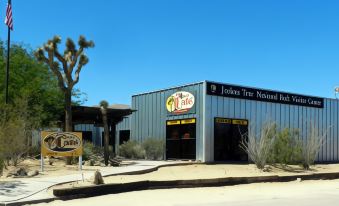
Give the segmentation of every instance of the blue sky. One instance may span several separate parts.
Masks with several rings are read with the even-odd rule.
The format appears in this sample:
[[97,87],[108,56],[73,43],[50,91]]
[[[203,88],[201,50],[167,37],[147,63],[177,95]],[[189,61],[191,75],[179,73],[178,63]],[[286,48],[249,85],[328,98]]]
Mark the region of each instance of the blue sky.
[[[325,97],[334,97],[333,89],[335,85],[339,85],[339,1],[285,0],[249,1],[235,0],[141,0],[100,0],[95,1],[83,0],[13,0],[14,30],[11,39],[15,42],[23,42],[35,49],[55,34],[76,39],[82,34],[95,42],[96,47],[87,51],[91,62],[82,71],[78,87],[89,96],[85,105],[93,105],[104,99],[112,103],[121,103],[130,104],[132,94],[159,89],[204,80],[210,80]],[[4,16],[6,2],[0,1],[0,16]],[[6,28],[3,24],[0,34],[0,39],[6,39]]]

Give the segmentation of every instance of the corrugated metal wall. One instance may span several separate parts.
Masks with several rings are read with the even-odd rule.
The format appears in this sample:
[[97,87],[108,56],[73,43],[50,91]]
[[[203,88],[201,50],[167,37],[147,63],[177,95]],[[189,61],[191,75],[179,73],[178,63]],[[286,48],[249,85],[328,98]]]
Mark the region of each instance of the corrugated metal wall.
[[99,127],[96,127],[92,124],[78,124],[74,125],[74,131],[91,131],[92,133],[92,141],[95,145],[100,146],[102,146],[102,136],[103,128]]
[[[202,147],[203,141],[202,142],[203,125],[201,120],[203,109],[203,82],[194,84],[153,92],[132,96],[132,109],[138,110],[130,116],[131,126],[131,139],[133,139],[141,142],[145,139],[150,137],[163,139],[164,141],[166,138],[166,120],[180,119],[191,118],[196,118],[197,120],[196,142],[197,154],[196,158],[201,160],[203,157],[202,151],[203,145]],[[165,104],[168,97],[178,91],[186,91],[195,94],[195,114],[174,115],[168,116]],[[122,125],[117,127],[117,134],[120,127],[122,129]]]
[[130,130],[131,128],[131,115],[124,117],[122,121],[118,123],[117,122],[115,133],[115,144],[116,142],[115,147],[116,151],[118,150],[119,142],[119,131],[124,130]]
[[[339,143],[338,139],[339,133],[338,121],[339,113],[339,101],[334,99],[324,99],[324,108],[320,109],[316,108],[267,102],[206,95],[206,82],[204,82],[158,91],[132,96],[132,109],[138,110],[126,119],[117,125],[116,133],[119,134],[119,130],[131,129],[131,138],[142,142],[145,138],[152,137],[166,139],[166,120],[190,118],[197,118],[196,144],[197,160],[210,161],[214,161],[214,117],[234,118],[245,119],[249,120],[249,129],[257,134],[267,121],[274,121],[282,128],[300,128],[300,138],[307,142],[307,134],[312,124],[314,127],[318,128],[321,133],[326,133],[325,143],[321,149],[317,159],[318,161],[329,162],[339,161]],[[196,113],[183,115],[168,116],[165,105],[167,97],[179,90],[195,93],[196,103]]]
[[214,117],[237,118],[249,120],[249,129],[258,134],[264,123],[271,121],[275,122],[282,128],[300,128],[300,138],[306,141],[311,125],[316,128],[318,128],[321,133],[326,133],[326,141],[321,150],[318,156],[318,161],[339,161],[339,151],[338,138],[339,130],[338,126],[339,106],[338,100],[330,99],[324,99],[324,109],[274,103],[265,102],[232,98],[206,95],[206,161],[214,161]]

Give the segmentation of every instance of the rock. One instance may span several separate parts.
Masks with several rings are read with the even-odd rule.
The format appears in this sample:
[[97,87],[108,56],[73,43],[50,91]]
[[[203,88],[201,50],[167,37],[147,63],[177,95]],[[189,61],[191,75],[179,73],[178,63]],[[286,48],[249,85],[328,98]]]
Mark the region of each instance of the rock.
[[52,166],[55,161],[52,157],[48,159],[49,165],[51,165]]
[[93,166],[94,165],[94,161],[92,160],[88,160],[84,162],[84,166]]
[[101,164],[101,163],[97,161],[92,165],[95,166],[100,166]]
[[39,171],[37,170],[32,170],[34,171],[29,171],[27,174],[28,178],[29,177],[37,176],[39,173]]
[[120,166],[120,162],[122,162],[114,159],[110,159],[109,161],[111,166],[116,167]]
[[301,178],[296,178],[298,179],[295,181],[300,182],[303,180]]
[[7,177],[14,176],[27,176],[27,172],[25,168],[19,167],[21,168],[15,168],[8,172]]
[[85,161],[82,163],[84,166],[91,166],[89,160]]
[[102,184],[104,184],[104,181],[102,176],[99,170],[96,170],[95,174],[94,172],[94,177],[93,184],[97,185]]

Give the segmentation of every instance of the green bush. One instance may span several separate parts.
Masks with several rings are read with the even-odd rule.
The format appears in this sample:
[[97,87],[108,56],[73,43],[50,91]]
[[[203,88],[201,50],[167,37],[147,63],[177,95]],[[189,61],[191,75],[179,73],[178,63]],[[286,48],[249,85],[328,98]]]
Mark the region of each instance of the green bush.
[[37,146],[30,146],[27,153],[27,156],[34,157],[39,157],[41,153],[41,146],[39,145],[35,145]]
[[0,157],[0,177],[3,173],[3,170],[5,166],[5,165],[4,161],[2,157]]
[[84,141],[83,144],[83,152],[82,157],[84,161],[87,160],[89,160],[91,156],[93,156],[95,153],[95,146],[93,145],[94,144],[88,141]]
[[273,144],[273,147],[271,153],[270,159],[269,161],[274,164],[280,164],[284,165],[291,164],[299,164],[301,160],[302,150],[302,145],[300,140],[298,139],[299,135],[299,131],[300,130],[296,129],[285,128],[284,130],[278,131],[277,132],[276,138]]
[[154,138],[147,138],[142,144],[143,149],[144,147],[146,159],[155,160],[163,159],[164,149],[164,141],[160,139]]
[[137,142],[133,140],[132,140],[125,142],[119,146],[119,155],[126,158],[138,159],[142,159],[145,158],[145,151],[143,147]]

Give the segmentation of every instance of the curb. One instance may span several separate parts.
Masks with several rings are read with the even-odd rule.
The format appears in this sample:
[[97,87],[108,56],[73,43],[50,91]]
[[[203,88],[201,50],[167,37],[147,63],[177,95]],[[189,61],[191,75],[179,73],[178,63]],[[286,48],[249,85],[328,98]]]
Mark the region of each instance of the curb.
[[[197,164],[202,164],[204,163],[194,162],[182,162],[178,163],[166,164],[156,166],[152,168],[142,170],[127,172],[116,173],[114,174],[103,175],[103,177],[115,176],[122,175],[134,175],[150,173],[151,172],[156,171],[160,168],[164,167],[177,166],[181,166]],[[55,200],[59,200],[61,198],[56,197],[52,197],[52,198],[39,199],[35,200],[22,200],[24,201],[17,200],[19,201],[0,202],[0,206],[18,206],[26,204],[35,204],[45,202],[47,203]],[[61,199],[66,200],[75,199],[84,197],[85,196],[77,195],[73,197],[72,195],[68,195],[68,197],[64,197]],[[53,186],[65,184],[77,181],[78,180],[74,180],[72,181],[68,181],[60,183],[58,183],[44,189],[42,190],[47,190]]]
[[51,202],[55,200],[59,200],[59,198],[57,197],[52,197],[54,198],[41,199],[33,200],[18,202],[12,202],[4,203],[0,203],[0,206],[19,206],[29,204],[34,204],[43,203],[41,202],[47,203]]
[[181,188],[204,187],[227,186],[242,184],[254,183],[273,182],[284,182],[293,181],[300,177],[303,180],[319,180],[324,179],[328,180],[333,179],[339,179],[339,173],[319,173],[317,174],[310,174],[287,176],[281,176],[273,175],[275,176],[245,177],[229,177],[225,178],[205,179],[183,180],[157,181],[141,181],[128,183],[114,184],[107,184],[101,185],[80,187],[76,188],[56,189],[53,190],[53,194],[60,199],[68,199],[71,197],[74,199],[79,198],[90,197],[109,194],[114,194],[126,192],[145,190],[152,189],[164,189]]

